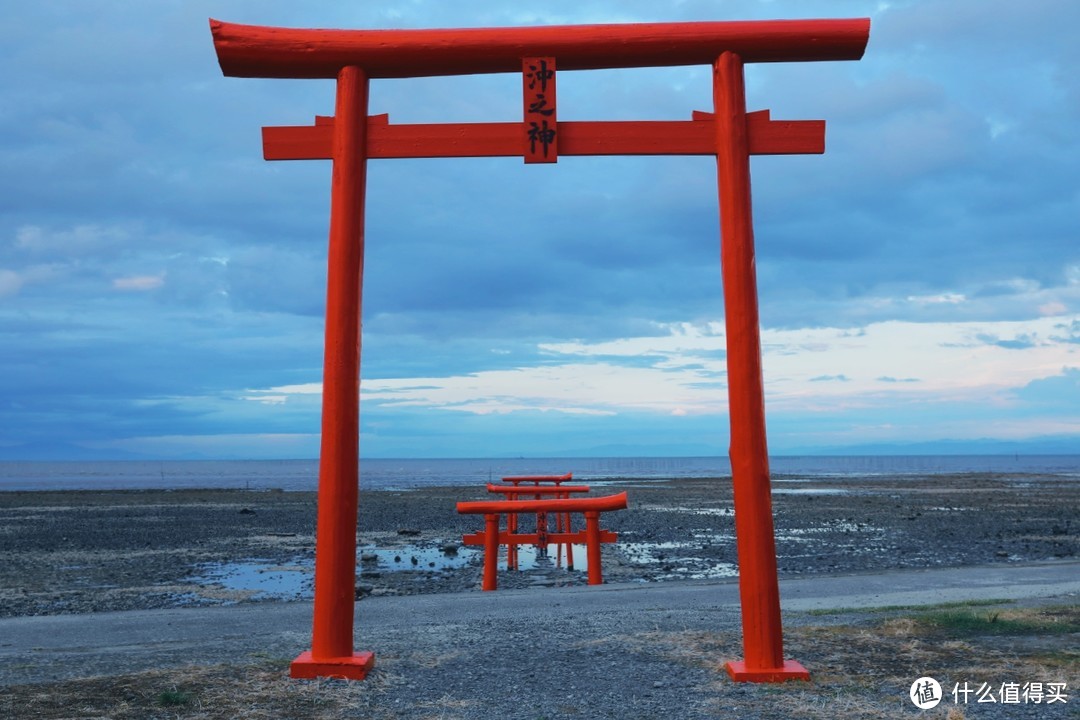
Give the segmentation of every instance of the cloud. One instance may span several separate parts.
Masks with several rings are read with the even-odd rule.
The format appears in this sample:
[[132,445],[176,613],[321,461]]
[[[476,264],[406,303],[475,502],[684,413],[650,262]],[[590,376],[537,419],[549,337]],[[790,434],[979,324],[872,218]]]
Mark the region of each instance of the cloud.
[[659,379],[651,369],[598,363],[567,363],[541,367],[479,372],[465,377],[429,378],[411,378],[405,381],[377,380],[364,384],[363,394],[382,407],[424,407],[478,414],[505,413],[535,411],[590,415],[609,415],[621,412],[643,411],[670,413],[677,409],[683,412],[716,412],[723,407],[724,396],[721,389],[704,391],[687,383],[687,377],[701,379],[697,372]]
[[1058,374],[1037,378],[1015,390],[1015,396],[1024,406],[1028,413],[1034,410],[1044,414],[1047,410],[1059,413],[1064,413],[1072,422],[1074,426],[1080,423],[1076,418],[1075,409],[1080,406],[1080,366],[1064,367]]
[[4,269],[0,269],[0,298],[17,294],[23,285],[23,278],[15,271]]
[[1066,335],[1054,335],[1050,338],[1056,342],[1063,342],[1067,343],[1080,344],[1080,319],[1064,322],[1054,325],[1054,331],[1064,331]]
[[976,339],[982,342],[999,347],[1008,349],[1017,350],[1028,349],[1034,347],[1038,344],[1036,338],[1032,335],[1023,334],[1009,340],[1003,340],[994,335],[981,333],[976,335]]
[[66,257],[97,256],[122,252],[127,249],[135,232],[134,228],[117,225],[109,226],[94,224],[83,224],[60,230],[49,229],[36,225],[23,225],[16,230],[14,244],[18,250],[33,254],[61,254]]
[[243,399],[270,405],[278,405],[283,404],[288,401],[288,395],[271,395],[267,394],[263,395],[244,396]]
[[[229,437],[243,448],[266,447],[253,437],[317,432],[325,290],[330,163],[262,161],[259,127],[306,123],[333,110],[333,83],[223,79],[212,52],[204,4],[132,5],[110,0],[93,6],[27,3],[7,13],[0,34],[0,195],[0,421],[9,439],[62,436],[67,442],[139,439],[140,447],[176,452],[188,434],[200,451],[223,452]],[[747,68],[749,108],[772,108],[774,118],[827,120],[825,155],[752,158],[755,237],[770,425],[789,446],[817,432],[852,441],[908,433],[977,434],[981,423],[1015,435],[1029,428],[1065,427],[1064,411],[1026,402],[1018,390],[1077,366],[1080,278],[1075,168],[1080,165],[1077,6],[1064,0],[1022,6],[1005,0],[864,4],[873,21],[870,46],[860,62],[755,65]],[[712,445],[726,413],[726,353],[715,161],[708,157],[566,158],[551,167],[526,167],[516,158],[373,161],[368,166],[362,373],[366,441],[412,453],[470,445],[466,432],[490,433],[498,447],[573,447],[568,439],[704,433],[693,441]],[[716,19],[710,3],[588,2],[547,14],[505,3],[361,5],[323,8],[316,19],[304,4],[231,3],[227,20],[283,26],[416,27]],[[709,67],[560,73],[562,119],[683,119],[712,105]],[[372,82],[371,109],[401,122],[512,120],[520,115],[520,81],[509,75]],[[732,18],[836,16],[836,3],[736,0],[724,11]]]
[[165,273],[154,275],[143,275],[124,277],[114,279],[112,283],[114,289],[125,291],[147,291],[156,289],[162,287],[165,283]]
[[959,304],[964,302],[968,299],[962,294],[958,293],[946,293],[941,294],[922,296],[910,296],[906,298],[908,302],[921,305],[950,304]]
[[[1005,398],[1010,391],[1042,376],[1045,367],[1070,362],[1077,354],[1069,343],[1056,340],[1025,344],[996,340],[1002,335],[1033,336],[1058,326],[1060,322],[1039,320],[1026,323],[885,323],[870,325],[855,332],[835,328],[764,331],[763,340],[767,404],[784,412],[821,412],[836,404],[884,407],[913,398],[942,402]],[[716,354],[726,341],[716,327],[677,324],[653,335],[593,343],[544,344],[539,348],[548,359],[545,364],[456,375],[364,379],[361,396],[380,408],[413,407],[477,414],[553,411],[569,413],[648,412],[677,415],[726,412],[726,365]],[[321,385],[315,382],[291,386],[274,386],[248,395],[251,399],[321,393]]]

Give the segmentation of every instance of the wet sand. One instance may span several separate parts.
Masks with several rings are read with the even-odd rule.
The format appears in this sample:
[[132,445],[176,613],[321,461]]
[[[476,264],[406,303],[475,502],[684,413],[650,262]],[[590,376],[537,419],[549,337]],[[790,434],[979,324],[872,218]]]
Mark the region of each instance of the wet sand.
[[[291,600],[310,598],[316,503],[315,493],[260,491],[185,490],[181,491],[0,492],[0,617]],[[823,479],[776,476],[773,482],[778,564],[781,575],[1008,563],[1077,557],[1080,552],[1080,530],[1075,513],[1080,504],[1080,480],[1060,475],[976,474]],[[593,495],[628,491],[631,508],[603,515],[603,526],[620,534],[618,544],[604,546],[603,571],[607,582],[660,582],[677,579],[732,576],[737,570],[730,478],[702,478],[643,483],[634,481],[593,483]],[[407,491],[361,491],[358,596],[479,591],[480,553],[460,546],[462,534],[481,529],[481,517],[456,515],[455,502],[488,498],[480,482],[476,487],[446,487]],[[558,566],[555,557],[535,562],[527,551],[521,573],[499,572],[501,588],[585,583],[581,551],[574,572]]]

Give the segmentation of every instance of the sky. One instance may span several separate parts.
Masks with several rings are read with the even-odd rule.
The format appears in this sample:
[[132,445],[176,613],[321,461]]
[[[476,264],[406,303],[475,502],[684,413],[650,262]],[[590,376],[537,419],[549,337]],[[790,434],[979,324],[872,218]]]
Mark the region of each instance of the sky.
[[[41,1],[8,6],[0,20],[0,457],[307,458],[318,456],[330,166],[326,161],[265,162],[260,127],[303,124],[333,112],[333,81],[224,78],[217,64],[207,20],[296,27],[405,28],[849,17],[871,17],[870,43],[861,61],[751,65],[746,70],[748,110],[771,109],[773,119],[827,120],[825,155],[755,157],[751,161],[769,449],[776,454],[986,447],[1080,453],[1080,85],[1079,4],[1069,0],[594,0],[537,5],[480,0],[313,4],[261,0]],[[715,159],[708,157],[562,157],[555,165],[527,166],[519,158],[372,160],[368,167],[361,404],[362,457],[462,457],[726,454],[729,428]],[[559,73],[560,120],[689,120],[693,110],[711,110],[711,69],[700,67]],[[505,75],[371,81],[370,112],[397,122],[513,121],[521,117],[521,78]]]

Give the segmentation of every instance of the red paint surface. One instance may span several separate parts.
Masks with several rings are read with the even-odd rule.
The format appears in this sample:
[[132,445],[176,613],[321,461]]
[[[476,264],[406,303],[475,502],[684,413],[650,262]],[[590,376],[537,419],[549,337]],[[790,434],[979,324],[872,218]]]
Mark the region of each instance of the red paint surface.
[[563,482],[567,482],[573,479],[573,473],[567,473],[562,475],[537,475],[507,476],[502,478],[503,482],[511,483],[516,486],[521,483],[531,483],[535,484],[548,483],[553,483],[557,485]]
[[493,485],[488,482],[486,490],[490,493],[498,493],[506,496],[506,500],[521,500],[523,495],[538,500],[547,494],[557,498],[569,498],[571,493],[589,493],[589,485],[536,485],[532,487],[523,487],[516,485]]
[[743,64],[737,54],[723,53],[714,66],[714,100],[721,229],[721,260],[724,291],[731,443],[729,452],[732,466],[745,665],[752,670],[784,670],[781,622],[766,436],[753,228]]
[[459,514],[482,514],[515,512],[519,513],[607,511],[623,509],[627,508],[627,494],[623,492],[614,495],[597,497],[527,500],[500,500],[459,502],[456,506]]
[[741,682],[776,683],[797,680],[810,681],[809,672],[797,661],[787,660],[778,668],[752,668],[744,661],[732,661],[725,664],[725,668],[732,679]]
[[[573,156],[641,155],[716,155],[716,131],[712,113],[695,112],[695,119],[690,121],[570,121],[558,123],[558,154]],[[369,159],[454,157],[509,157],[522,155],[522,137],[528,130],[520,123],[390,124],[386,115],[369,117],[367,150]],[[820,154],[824,152],[824,121],[772,121],[768,110],[747,114],[750,155],[802,154]],[[312,126],[263,127],[264,159],[272,160],[330,159],[333,119],[320,119]]]
[[322,426],[317,519],[312,650],[292,663],[293,677],[310,677],[311,666],[341,666],[340,671],[347,677],[363,678],[375,657],[363,652],[364,662],[354,660],[353,641],[358,493],[359,391],[361,293],[364,249],[363,240],[366,167],[364,126],[367,118],[368,79],[360,68],[346,67],[338,76],[333,143],[334,155],[332,177],[323,386]]
[[746,63],[857,60],[863,55],[869,36],[869,18],[830,19],[665,23],[454,29],[359,30],[301,29],[242,25],[209,20],[221,69],[227,77],[334,78],[341,66],[362,66],[371,78],[390,78],[520,72],[522,57],[556,56],[561,70],[697,65],[711,65],[723,51],[736,52]]

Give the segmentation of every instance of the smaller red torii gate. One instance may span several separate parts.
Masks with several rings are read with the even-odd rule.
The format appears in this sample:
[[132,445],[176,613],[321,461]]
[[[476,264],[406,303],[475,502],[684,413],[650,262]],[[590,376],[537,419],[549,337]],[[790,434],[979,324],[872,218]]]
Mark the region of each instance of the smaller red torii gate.
[[[222,73],[238,77],[336,79],[335,113],[305,127],[264,127],[264,156],[269,160],[332,159],[330,236],[312,648],[292,663],[293,677],[339,676],[362,679],[374,664],[373,653],[353,651],[354,595],[358,484],[360,326],[366,160],[386,158],[520,156],[528,163],[552,163],[561,155],[712,155],[716,156],[721,225],[721,265],[725,306],[732,468],[745,660],[725,664],[735,680],[770,681],[810,677],[799,662],[784,660],[767,450],[749,171],[750,155],[824,152],[824,121],[773,121],[767,111],[745,112],[744,64],[748,63],[858,60],[869,39],[869,18],[816,20],[675,23],[426,30],[328,30],[261,27],[209,21]],[[559,122],[556,87],[558,70],[712,65],[714,112],[694,112],[689,121]],[[387,115],[367,116],[369,79],[495,73],[522,73],[523,118],[521,122],[392,125]]]
[[[484,547],[484,566],[481,589],[488,592],[497,589],[497,564],[500,545],[507,544],[509,567],[511,551],[519,544],[546,545],[550,542],[570,545],[576,543],[585,543],[588,562],[588,585],[602,584],[601,555],[600,542],[613,542],[618,538],[613,532],[600,530],[599,520],[601,512],[625,509],[628,503],[626,491],[615,495],[580,498],[547,498],[462,502],[457,503],[457,512],[467,514],[481,514],[485,516],[485,529],[478,533],[466,534],[463,538],[464,545],[480,545]],[[583,513],[586,521],[585,530],[574,533],[568,527],[549,534],[545,530],[534,533],[519,533],[509,519],[519,513],[568,515],[579,512]],[[500,518],[503,514],[508,517],[506,533],[500,532]]]

